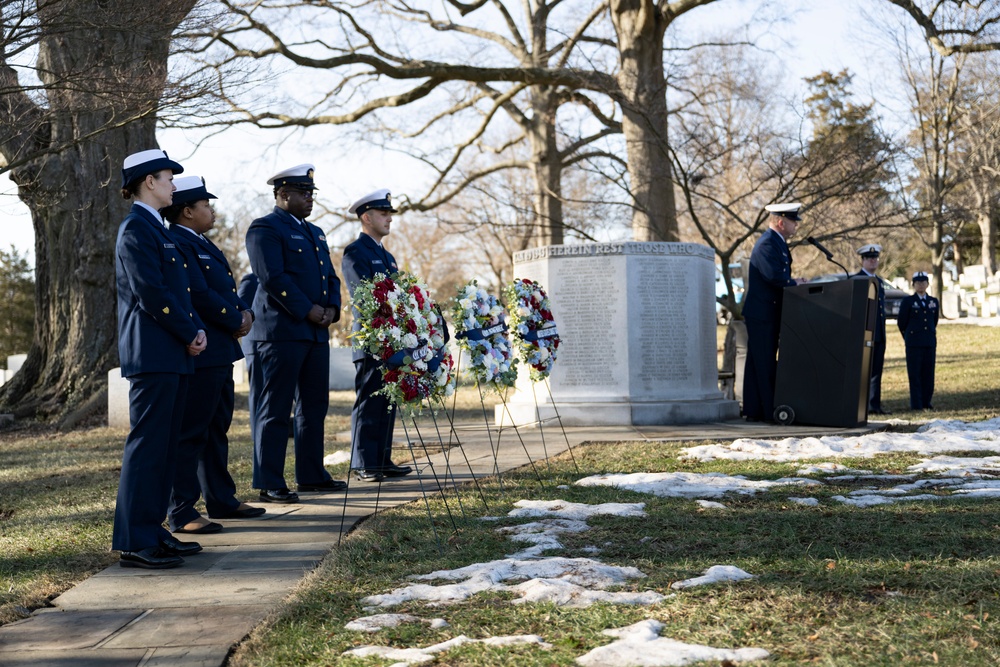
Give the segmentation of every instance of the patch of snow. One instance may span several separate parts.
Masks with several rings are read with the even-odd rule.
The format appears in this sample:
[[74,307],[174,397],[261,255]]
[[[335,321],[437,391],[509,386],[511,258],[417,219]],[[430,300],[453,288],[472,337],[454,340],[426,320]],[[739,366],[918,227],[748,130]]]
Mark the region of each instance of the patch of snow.
[[380,614],[358,618],[346,624],[345,629],[353,631],[373,633],[386,628],[396,627],[402,624],[424,622],[436,629],[446,627],[450,625],[443,619],[438,618],[429,620],[408,614]]
[[562,533],[577,533],[586,531],[590,528],[585,521],[570,519],[543,519],[539,521],[515,526],[502,527],[495,530],[500,533],[508,534],[509,539],[516,542],[528,543],[532,546],[506,557],[514,559],[520,559],[537,557],[547,550],[564,548],[557,536]]
[[936,455],[952,451],[985,451],[1000,452],[1000,417],[988,421],[967,423],[955,420],[934,420],[920,427],[916,433],[874,433],[858,436],[835,436],[788,438],[776,441],[742,438],[727,444],[714,444],[691,447],[680,451],[683,458],[705,461],[720,459],[737,460],[764,460],[776,462],[785,462],[814,459],[865,458],[892,452],[911,452]]
[[323,464],[327,466],[333,466],[351,461],[351,454],[350,450],[339,450],[324,457]]
[[660,621],[649,619],[623,628],[604,630],[603,634],[620,639],[608,645],[594,649],[575,660],[584,667],[666,667],[687,665],[701,661],[721,661],[738,662],[767,659],[770,655],[767,650],[755,648],[721,649],[701,645],[689,644],[658,636],[664,626]]
[[550,603],[560,606],[575,608],[587,607],[597,603],[644,605],[656,604],[664,600],[666,596],[654,591],[632,592],[622,592],[594,590],[560,579],[533,579],[509,588],[523,596],[513,604],[534,603]]
[[[459,583],[438,585],[414,584],[396,589],[386,594],[369,596],[361,600],[362,604],[370,608],[392,606],[415,600],[444,604],[462,601],[478,593],[489,590],[523,592],[519,585],[534,579],[561,580],[583,587],[601,590],[625,583],[628,579],[643,579],[646,575],[636,568],[607,565],[588,558],[571,558],[553,557],[539,560],[525,560],[505,559],[476,564],[452,570],[441,570],[422,575],[414,575],[409,578],[420,581],[437,580],[454,581]],[[502,582],[519,581],[518,586],[508,586]]]
[[841,496],[831,496],[832,499],[842,503],[858,507],[868,507],[876,505],[891,504],[898,502],[909,501],[936,500],[942,500],[944,497],[931,494],[921,494],[909,496],[903,496],[891,497],[874,493],[856,497],[848,498]]
[[952,472],[960,476],[980,475],[980,471],[995,471],[1000,473],[1000,456],[986,457],[969,457],[937,456],[909,467],[908,470],[914,472]]
[[828,473],[839,472],[845,474],[872,474],[874,471],[866,470],[851,469],[844,465],[832,462],[825,462],[817,464],[806,466],[799,469],[796,474],[801,475],[830,474]]
[[756,577],[735,566],[725,565],[716,565],[708,568],[702,576],[672,583],[671,589],[679,590],[704,585],[728,581],[739,581]]
[[507,513],[509,517],[537,517],[554,516],[559,518],[585,520],[598,515],[610,515],[630,517],[647,517],[644,509],[645,503],[620,503],[588,504],[576,503],[560,500],[543,501],[527,500],[518,500],[514,506],[518,508]]
[[784,485],[819,485],[823,483],[811,479],[795,478],[784,478],[777,480],[749,480],[742,476],[732,476],[721,473],[694,473],[682,472],[666,473],[655,473],[610,474],[585,477],[575,483],[581,486],[610,486],[663,497],[706,498],[718,498],[729,492],[744,494],[753,494]]
[[819,502],[817,498],[811,497],[789,497],[786,499],[792,502],[806,506],[818,506]]
[[728,509],[727,506],[719,502],[699,499],[695,501],[701,508],[706,509]]
[[570,486],[568,485],[562,484],[564,485],[558,485],[556,488],[560,490],[566,490],[570,488]]
[[521,635],[494,637],[490,637],[483,639],[471,639],[463,634],[447,641],[423,648],[411,648],[401,649],[384,646],[363,646],[345,651],[341,654],[362,658],[367,657],[378,657],[398,661],[395,665],[408,665],[425,663],[435,660],[437,655],[462,645],[478,643],[497,646],[506,646],[518,644],[537,644],[540,648],[547,649],[551,648],[551,644],[546,643],[539,635]]

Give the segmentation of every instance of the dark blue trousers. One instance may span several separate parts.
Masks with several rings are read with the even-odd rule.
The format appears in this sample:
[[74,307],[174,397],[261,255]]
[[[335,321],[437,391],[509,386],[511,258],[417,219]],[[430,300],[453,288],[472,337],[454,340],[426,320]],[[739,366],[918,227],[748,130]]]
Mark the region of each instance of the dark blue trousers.
[[931,408],[934,389],[934,383],[936,356],[936,347],[916,347],[906,346],[906,359],[910,393],[910,408],[915,410]]
[[162,538],[171,536],[162,526],[169,503],[189,376],[172,373],[145,373],[130,377],[129,405],[130,419],[130,432],[125,443],[114,518],[112,550],[135,551],[158,546]]
[[743,405],[743,415],[749,419],[773,421],[776,362],[780,329],[780,320],[763,320],[746,318],[745,322],[747,330],[747,353],[744,370]]
[[353,450],[352,467],[363,469],[380,469],[391,463],[391,448],[396,408],[385,396],[373,394],[382,388],[382,363],[367,355],[364,359],[355,361],[356,373],[356,400],[352,412],[351,421]]
[[295,478],[298,484],[321,484],[332,478],[323,466],[324,446],[324,424],[329,402],[329,345],[325,342],[297,341],[255,341],[251,384],[255,389],[255,420],[252,426],[254,449],[253,488],[270,490],[288,488],[284,475],[284,470],[291,410],[295,403]]
[[237,509],[240,503],[235,497],[236,489],[234,481],[228,471],[228,433],[234,409],[234,383],[232,377],[232,365],[197,369],[188,387],[179,445],[168,519],[172,531],[200,517],[195,505],[203,493],[209,516],[225,515]]
[[881,411],[881,379],[883,371],[886,346],[886,341],[877,341],[873,343],[869,395],[869,412],[874,412]]

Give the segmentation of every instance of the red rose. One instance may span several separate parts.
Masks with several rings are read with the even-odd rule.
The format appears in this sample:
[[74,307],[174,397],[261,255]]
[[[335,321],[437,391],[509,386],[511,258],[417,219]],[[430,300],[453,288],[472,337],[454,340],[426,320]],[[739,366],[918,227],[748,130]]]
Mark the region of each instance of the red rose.
[[376,314],[384,318],[388,318],[392,316],[392,309],[388,304],[384,303],[380,305],[376,312]]
[[416,334],[418,329],[417,325],[415,321],[411,319],[406,322],[406,328],[409,333]]
[[400,372],[397,370],[387,370],[383,376],[383,380],[388,383],[398,383],[400,376]]

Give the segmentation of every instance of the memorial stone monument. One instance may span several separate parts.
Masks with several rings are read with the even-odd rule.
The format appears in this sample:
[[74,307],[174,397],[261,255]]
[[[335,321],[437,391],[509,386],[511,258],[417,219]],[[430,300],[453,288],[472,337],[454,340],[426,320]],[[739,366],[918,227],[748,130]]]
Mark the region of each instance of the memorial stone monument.
[[618,242],[547,246],[515,253],[513,277],[536,279],[548,293],[561,342],[550,379],[551,395],[542,383],[533,387],[522,364],[515,392],[508,401],[509,414],[499,405],[494,416],[499,425],[524,424],[553,418],[557,412],[564,425],[640,425],[712,422],[739,418],[738,402],[724,399],[718,387],[714,253],[704,245],[685,243]]

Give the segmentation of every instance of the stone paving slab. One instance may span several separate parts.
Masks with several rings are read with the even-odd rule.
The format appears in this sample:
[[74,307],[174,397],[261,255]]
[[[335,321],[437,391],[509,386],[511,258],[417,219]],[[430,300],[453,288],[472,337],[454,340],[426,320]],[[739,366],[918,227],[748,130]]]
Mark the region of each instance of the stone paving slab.
[[12,651],[68,650],[95,647],[108,636],[115,633],[142,614],[142,610],[101,610],[78,613],[69,613],[61,610],[45,609],[37,612],[29,618],[4,626],[4,631],[0,636],[0,665],[6,665]]
[[277,604],[303,577],[303,571],[289,570],[268,571],[262,575],[253,572],[212,575],[201,572],[185,572],[184,566],[170,570],[148,571],[145,576],[118,577],[114,576],[92,577],[54,599],[51,603],[58,608],[70,610],[131,609],[219,606],[242,604]]
[[102,644],[100,648],[113,649],[146,648],[180,648],[202,646],[233,645],[248,634],[252,628],[264,618],[270,609],[269,605],[241,605],[229,606],[170,608],[153,609],[143,614]]

